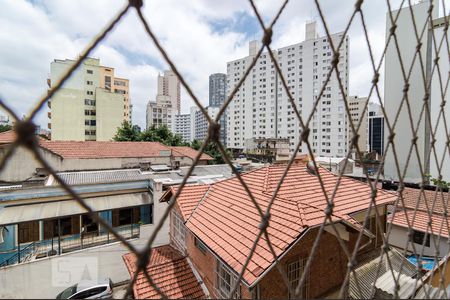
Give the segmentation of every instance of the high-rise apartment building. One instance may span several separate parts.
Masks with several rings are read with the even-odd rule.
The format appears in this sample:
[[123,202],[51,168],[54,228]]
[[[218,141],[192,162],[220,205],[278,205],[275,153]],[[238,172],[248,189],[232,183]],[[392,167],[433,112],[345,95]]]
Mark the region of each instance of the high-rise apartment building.
[[147,105],[146,123],[146,127],[167,125],[166,126],[174,132],[174,127],[173,127],[175,115],[180,114],[180,82],[173,71],[165,71],[163,75],[158,75],[158,80],[156,101],[149,101]]
[[192,129],[191,122],[191,114],[179,114],[175,116],[174,125],[174,132],[175,134],[179,134],[184,142],[189,142],[193,140],[193,137],[191,133]]
[[[129,85],[128,79],[116,77],[114,73],[114,68],[101,66],[99,59],[87,58],[49,101],[50,112],[48,114],[52,140],[75,140],[80,141],[91,140],[104,141],[112,139],[124,120],[130,121],[131,115],[130,110]],[[48,82],[51,88],[75,62],[74,60],[56,60],[51,65],[51,74]]]
[[[205,139],[208,133],[209,122],[202,112],[198,108],[196,111],[195,109],[194,120],[194,139],[202,141]],[[219,109],[218,107],[206,107],[205,109],[208,115],[213,119],[218,115]]]
[[[434,7],[431,13],[431,21],[428,16],[431,0],[424,0],[416,4],[391,13],[398,18],[396,22],[396,34],[399,47],[391,40],[387,48],[385,59],[385,92],[384,99],[386,115],[391,125],[399,113],[395,128],[394,142],[396,150],[396,155],[401,174],[406,169],[405,182],[421,182],[423,174],[429,174],[436,179],[439,175],[438,166],[443,158],[443,165],[441,172],[444,180],[450,179],[449,157],[446,148],[447,137],[445,127],[449,125],[440,113],[442,100],[447,98],[450,92],[445,87],[445,82],[440,85],[440,76],[449,73],[448,46],[445,42],[439,47],[442,38],[448,33],[445,27],[445,18],[438,18],[438,1],[433,0]],[[394,155],[391,146],[385,154],[384,176],[388,179],[398,180],[399,178]],[[404,82],[401,62],[405,67],[409,76],[407,96],[411,108],[410,111],[405,102],[398,113],[404,95]],[[415,29],[415,23],[426,29],[421,34],[422,45],[418,51]],[[430,118],[422,111],[425,95],[429,95],[429,104]],[[411,146],[414,136],[413,129],[416,129],[418,155],[414,148],[409,156]],[[391,30],[391,20],[388,13],[386,19],[386,38],[388,38]],[[436,144],[434,143],[438,162],[436,162],[434,151],[431,146],[433,140],[431,131],[435,131]],[[441,58],[438,62],[439,68],[433,68],[436,54]],[[444,105],[444,115],[450,115],[450,106]],[[431,81],[430,91],[424,88]],[[385,134],[385,145],[390,134]],[[411,128],[410,117],[415,128]],[[423,58],[419,60],[419,54]],[[446,94],[442,95],[443,90]]]
[[[222,73],[216,73],[209,76],[209,107],[221,107],[226,99],[226,89],[227,75]],[[221,141],[225,146],[227,141],[226,137],[226,133],[227,117],[225,112],[221,117],[219,121],[220,127],[220,137]]]
[[[245,139],[256,138],[288,138],[290,142],[290,152],[294,151],[302,131],[290,101],[268,53],[263,52],[253,69],[236,94],[227,111],[227,147],[235,149],[244,149]],[[301,115],[305,120],[313,111],[313,106],[330,71],[333,54],[327,37],[318,37],[315,22],[306,24],[306,40],[300,43],[278,49],[274,53],[293,97],[296,106]],[[310,126],[309,142],[315,154],[322,156],[345,156],[348,147],[347,136],[347,118],[345,110],[344,100],[348,91],[348,36],[343,36],[343,32],[331,35],[334,45],[338,45],[342,38],[343,42],[339,52],[339,61],[338,66],[340,79],[344,88],[343,96],[334,70],[315,111]],[[232,91],[257,53],[259,46],[257,41],[252,41],[249,46],[249,56],[227,63],[227,96]],[[299,151],[307,153],[307,148],[304,142]]]
[[214,107],[221,107],[224,102],[226,98],[226,85],[227,75],[222,73],[214,73],[216,74],[211,74],[209,77],[209,106]]
[[[364,111],[365,105],[367,101],[367,97],[350,96],[348,99],[348,104],[350,112],[349,119],[354,125],[355,130],[358,129],[357,133],[359,134],[358,145],[359,149],[363,154],[367,149],[367,136],[368,124],[367,120],[368,112],[368,108]],[[353,137],[353,133],[350,122],[348,122],[348,142],[349,148],[351,145],[351,141]],[[357,128],[360,122],[361,122],[359,129]],[[352,148],[356,150],[355,146]]]

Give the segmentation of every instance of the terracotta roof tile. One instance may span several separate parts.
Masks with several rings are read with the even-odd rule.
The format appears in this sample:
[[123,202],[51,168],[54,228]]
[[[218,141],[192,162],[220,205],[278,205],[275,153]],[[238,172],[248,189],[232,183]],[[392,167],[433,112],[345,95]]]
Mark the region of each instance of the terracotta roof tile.
[[[160,151],[172,151],[173,157],[187,157],[194,159],[198,152],[190,147],[170,147],[157,142],[126,142],[104,141],[52,141],[41,139],[39,141],[40,146],[64,158],[82,158],[86,159],[105,158],[157,157],[162,156]],[[0,133],[0,144],[9,144],[15,141],[16,136],[15,131],[11,130],[6,132]],[[210,156],[203,153],[199,160],[213,160]]]
[[[231,267],[239,274],[259,230],[260,217],[254,205],[237,178],[232,178],[209,185],[193,185],[184,187],[177,200],[178,205],[186,222],[186,226]],[[319,225],[324,221],[324,210],[327,205],[317,177],[307,172],[304,162],[292,165],[271,208],[271,218],[267,230],[277,256],[283,253],[301,234],[307,227]],[[335,203],[333,221],[346,221],[358,228],[363,228],[351,218],[350,214],[367,209],[370,202],[371,191],[368,185],[349,178],[343,177],[334,199]],[[265,210],[272,196],[273,192],[285,169],[286,165],[274,165],[269,167],[265,167],[242,175],[258,204]],[[265,239],[261,238],[255,252],[243,277],[249,285],[260,276],[274,261]],[[320,173],[325,185],[325,189],[330,198],[337,181],[337,176],[321,168]],[[376,201],[377,205],[396,201],[396,194],[378,189]],[[177,191],[174,187],[172,192]]]
[[7,131],[0,133],[0,144],[8,144],[14,142],[16,138],[16,135],[14,131],[12,130],[8,130],[10,131]]
[[[419,189],[409,188],[405,188],[403,192],[403,198],[405,206],[406,207],[414,210],[418,202],[417,210],[427,211],[431,210],[436,213],[444,213],[444,207],[448,207],[449,201],[449,192],[436,191],[430,190],[423,190],[423,192]],[[399,200],[398,206],[402,206],[401,200]]]
[[[179,153],[181,157],[182,156],[185,156],[190,158],[194,160],[198,153],[198,151],[190,147],[184,146],[173,146],[171,147],[170,147],[173,151]],[[207,154],[203,153],[200,158],[202,160],[213,160],[213,158]]]
[[[148,273],[162,292],[170,299],[181,298],[206,298],[206,297],[185,256],[169,245],[165,245],[157,248],[153,248],[149,263],[147,267]],[[160,298],[156,290],[151,287],[142,271],[138,276],[133,288],[134,295],[136,299]],[[133,276],[136,269],[136,256],[131,253],[127,253],[123,258],[131,277]]]
[[[396,212],[394,218],[390,218],[388,221],[394,224],[402,227],[409,228],[407,220],[413,229],[418,231],[431,233],[445,237],[450,237],[449,232],[450,218],[442,215],[434,214],[431,215],[431,219],[427,212],[418,211],[414,215],[414,210],[408,210]],[[431,229],[428,225],[428,223],[431,220]]]

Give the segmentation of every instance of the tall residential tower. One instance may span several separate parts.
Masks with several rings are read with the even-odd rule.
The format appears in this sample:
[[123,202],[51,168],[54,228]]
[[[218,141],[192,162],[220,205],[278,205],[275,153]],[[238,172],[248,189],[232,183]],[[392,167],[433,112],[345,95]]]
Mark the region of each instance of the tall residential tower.
[[[288,138],[290,142],[290,152],[294,151],[302,131],[290,101],[268,53],[263,52],[253,69],[238,91],[227,111],[227,147],[235,149],[244,149],[245,140],[253,138]],[[274,54],[281,68],[298,110],[305,121],[313,111],[313,106],[318,97],[330,70],[333,54],[327,37],[318,37],[315,22],[306,24],[306,38],[303,42],[275,50]],[[322,156],[334,156],[343,157],[348,149],[347,136],[347,118],[345,110],[344,100],[348,92],[348,36],[343,36],[343,32],[331,35],[334,45],[338,45],[342,38],[343,42],[339,52],[339,74],[344,90],[344,96],[341,92],[335,71],[333,72],[321,98],[314,112],[310,125],[311,132],[309,136],[309,141],[315,154]],[[249,56],[227,63],[227,95],[234,88],[257,53],[259,46],[257,41],[251,41],[250,46]],[[307,146],[303,143],[300,148],[300,152],[307,153]]]
[[[226,89],[227,75],[222,73],[216,73],[209,76],[209,107],[214,108],[220,108],[226,100]],[[219,121],[220,127],[220,137],[223,144],[226,145],[226,133],[227,117],[225,112],[221,117]]]
[[158,81],[156,101],[149,101],[147,105],[146,123],[146,127],[167,125],[166,126],[174,132],[174,117],[180,113],[180,82],[173,71],[165,71],[163,76],[158,75]]

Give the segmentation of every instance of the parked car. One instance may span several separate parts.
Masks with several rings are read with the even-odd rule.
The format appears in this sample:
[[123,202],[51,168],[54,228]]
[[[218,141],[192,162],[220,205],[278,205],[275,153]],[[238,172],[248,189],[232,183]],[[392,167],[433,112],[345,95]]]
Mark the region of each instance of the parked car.
[[238,157],[238,159],[244,159],[247,157],[243,154],[240,154]]
[[112,298],[112,294],[113,292],[112,287],[112,283],[111,279],[107,278],[96,280],[84,280],[66,289],[57,295],[55,299],[103,299]]

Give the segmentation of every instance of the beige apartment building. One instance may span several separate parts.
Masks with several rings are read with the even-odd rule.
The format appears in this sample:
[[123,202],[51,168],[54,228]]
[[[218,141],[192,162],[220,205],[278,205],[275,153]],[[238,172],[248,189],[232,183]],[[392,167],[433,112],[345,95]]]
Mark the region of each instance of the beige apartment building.
[[[48,126],[52,133],[52,140],[95,141],[107,141],[112,139],[124,120],[131,122],[131,107],[129,95],[129,79],[115,77],[114,68],[101,66],[99,59],[87,58],[49,101],[50,112],[48,113],[49,121]],[[56,59],[51,65],[49,87],[52,87],[76,61],[68,59],[62,60]]]
[[147,105],[146,118],[146,128],[149,128],[153,126],[160,126],[165,125],[174,132],[175,116],[180,113],[180,82],[174,72],[169,70],[166,70],[163,75],[158,75],[158,80],[156,101],[149,101]]
[[[348,102],[350,113],[349,117],[354,125],[356,130],[358,126],[359,122],[361,122],[358,132],[359,136],[358,142],[359,150],[364,153],[367,149],[367,140],[368,122],[367,118],[368,114],[368,108],[364,111],[365,105],[368,97],[349,96]],[[349,145],[351,145],[351,141],[353,137],[353,132],[351,127],[351,123],[349,121],[348,126]],[[355,145],[351,148],[356,150]]]

